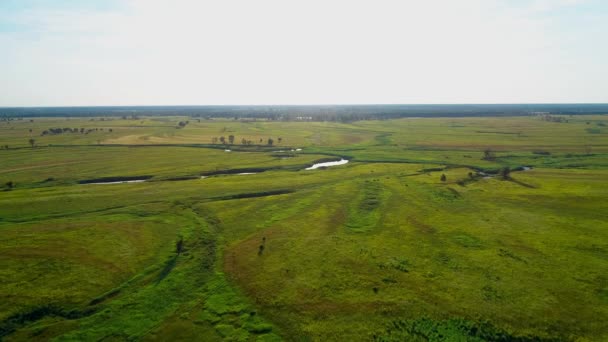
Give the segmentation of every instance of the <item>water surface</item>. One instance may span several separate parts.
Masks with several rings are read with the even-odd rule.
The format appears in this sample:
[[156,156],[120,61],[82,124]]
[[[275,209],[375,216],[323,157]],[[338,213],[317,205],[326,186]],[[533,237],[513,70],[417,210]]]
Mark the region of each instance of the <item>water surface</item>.
[[346,159],[342,159],[338,161],[325,162],[313,164],[312,166],[305,169],[306,170],[312,170],[323,167],[328,167],[346,164],[350,161]]

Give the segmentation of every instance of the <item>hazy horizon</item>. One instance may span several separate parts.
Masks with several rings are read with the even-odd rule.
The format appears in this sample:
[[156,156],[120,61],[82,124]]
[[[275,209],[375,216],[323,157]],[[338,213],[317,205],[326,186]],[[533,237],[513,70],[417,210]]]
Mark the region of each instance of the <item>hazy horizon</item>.
[[119,108],[153,107],[344,107],[387,106],[403,106],[407,107],[426,106],[432,107],[435,106],[545,106],[554,106],[565,105],[570,106],[583,105],[604,105],[608,106],[608,102],[576,102],[516,103],[511,103],[311,103],[307,104],[297,103],[271,103],[249,104],[245,103],[241,104],[155,104],[151,105],[145,104],[132,104],[116,105],[112,104],[90,105],[63,105],[41,106],[36,105],[22,106],[0,106],[0,108],[39,108],[41,109],[50,108],[110,108],[114,107]]
[[322,1],[297,2],[268,0],[256,1],[179,1],[169,2],[149,0],[73,1],[6,0],[0,3],[0,64],[4,68],[0,80],[0,107],[276,105],[457,104],[608,104],[608,86],[604,80],[608,77],[608,46],[602,43],[608,31],[608,3],[597,0],[504,0],[424,1]]

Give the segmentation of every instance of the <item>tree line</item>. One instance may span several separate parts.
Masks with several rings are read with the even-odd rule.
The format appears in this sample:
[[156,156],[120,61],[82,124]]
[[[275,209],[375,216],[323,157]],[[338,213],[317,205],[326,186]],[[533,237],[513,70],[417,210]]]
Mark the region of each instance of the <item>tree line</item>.
[[[233,135],[228,135],[228,137],[223,136],[217,137],[211,137],[211,143],[213,144],[234,145],[236,137]],[[262,145],[265,144],[269,146],[273,146],[275,141],[273,138],[270,137],[265,140],[263,138],[259,138],[258,145]],[[254,145],[254,141],[247,139],[243,137],[241,140],[241,145]],[[277,138],[278,143],[282,143],[283,139],[281,136]]]
[[[41,134],[41,136],[50,135],[54,135],[66,133],[73,133],[88,134],[94,132],[100,131],[104,131],[104,128],[84,129],[86,128],[50,128],[46,130],[44,130]],[[110,128],[107,131],[111,133],[114,130]]]
[[[52,107],[40,108],[18,107],[8,107],[0,108],[0,120],[8,121],[13,118],[32,117],[90,117],[99,116],[138,119],[140,115],[153,116],[187,116],[204,119],[215,118],[223,118],[239,120],[252,119],[295,121],[332,121],[347,122],[359,120],[372,120],[411,117],[455,117],[500,116],[520,116],[542,114],[565,114],[569,115],[598,114],[608,113],[608,104],[483,104],[407,105],[396,104],[392,105],[325,105],[235,106],[136,106],[114,107]],[[125,112],[131,113],[126,116]]]

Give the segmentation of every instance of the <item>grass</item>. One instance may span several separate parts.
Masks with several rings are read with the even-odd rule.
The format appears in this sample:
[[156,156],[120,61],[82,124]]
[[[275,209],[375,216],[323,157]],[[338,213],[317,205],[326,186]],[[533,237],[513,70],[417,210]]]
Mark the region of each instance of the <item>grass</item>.
[[160,147],[94,146],[68,146],[64,147],[51,147],[27,148],[1,151],[4,163],[0,167],[1,180],[12,181],[19,187],[41,187],[72,184],[79,181],[98,178],[154,176],[151,180],[160,180],[173,177],[196,176],[213,172],[254,167],[259,169],[304,167],[311,164],[316,160],[325,157],[321,155],[305,155],[295,154],[294,157],[286,158],[275,156],[268,152],[251,152],[245,153],[225,152],[219,149],[206,149],[191,147]]
[[[585,122],[603,122],[603,116],[575,117],[564,123],[545,122],[533,117],[493,118],[406,119],[349,123],[242,122],[183,118],[145,118],[134,120],[35,119],[3,123],[0,128],[0,157],[0,186],[10,181],[17,185],[0,190],[0,335],[2,340],[226,340],[259,341],[298,340],[414,340],[429,341],[572,340],[602,341],[608,338],[608,229],[608,139],[602,127]],[[229,147],[209,145],[212,136],[230,134],[256,139],[282,136],[282,146]],[[37,148],[28,147],[29,131],[61,127],[105,128],[91,133],[36,137]],[[151,176],[147,182],[109,185],[77,184],[86,179]],[[347,165],[308,171],[302,169],[316,161],[337,156],[351,158]],[[478,171],[494,171],[504,167],[533,166],[530,171],[513,171],[508,179],[477,176]],[[496,160],[482,160],[485,147],[496,152]],[[249,175],[228,174],[234,170],[265,171]],[[184,129],[175,129],[178,120],[191,120]],[[181,239],[184,251],[176,252]],[[275,152],[295,148],[302,151]]]

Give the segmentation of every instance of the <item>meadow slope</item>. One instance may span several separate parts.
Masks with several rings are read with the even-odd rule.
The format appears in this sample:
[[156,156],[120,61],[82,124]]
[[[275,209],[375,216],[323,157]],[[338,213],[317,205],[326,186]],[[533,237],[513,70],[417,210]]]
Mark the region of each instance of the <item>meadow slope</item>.
[[[453,341],[603,341],[608,339],[608,149],[608,118],[599,116],[566,116],[552,122],[540,117],[402,119],[345,123],[200,119],[186,117],[96,118],[31,118],[0,121],[0,340],[171,340],[298,341],[302,340]],[[314,162],[349,158],[346,165],[305,171]],[[216,138],[234,136],[234,143],[221,144]],[[90,184],[140,179],[140,183]]]

